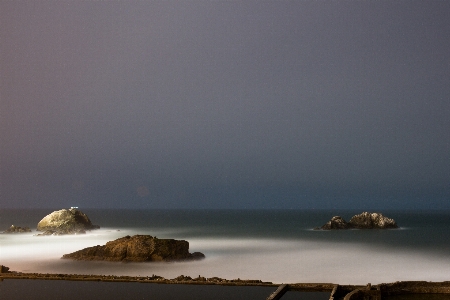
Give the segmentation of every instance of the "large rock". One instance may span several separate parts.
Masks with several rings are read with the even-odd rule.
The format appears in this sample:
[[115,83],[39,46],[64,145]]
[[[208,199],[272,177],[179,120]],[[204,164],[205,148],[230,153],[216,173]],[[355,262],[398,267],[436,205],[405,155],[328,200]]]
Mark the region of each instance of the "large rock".
[[5,265],[0,265],[0,273],[10,273],[9,268],[10,267],[3,266]]
[[63,255],[63,258],[79,260],[92,260],[133,262],[156,261],[170,261],[201,259],[205,257],[201,252],[189,253],[189,243],[183,240],[165,239],[160,239],[147,235],[135,235],[133,236],[127,236],[108,242],[103,246],[98,245],[93,247],[89,247],[72,253]]
[[10,225],[12,226],[3,232],[3,233],[7,234],[16,233],[24,233],[31,232],[31,229],[28,227],[21,227],[13,225]]
[[38,223],[37,227],[37,231],[44,231],[44,235],[55,234],[53,235],[70,234],[83,233],[87,230],[97,229],[100,228],[98,225],[93,225],[87,215],[75,208],[65,209],[55,211],[45,217]]
[[374,213],[364,212],[360,214],[353,216],[349,222],[347,222],[339,216],[334,217],[328,222],[320,228],[315,228],[315,230],[323,230],[346,229],[350,229],[354,228],[359,229],[383,229],[398,228],[398,227],[395,221],[382,215],[381,213]]
[[353,228],[366,229],[381,229],[398,228],[398,227],[395,221],[382,215],[381,213],[375,213],[363,212],[363,213],[353,216],[349,222],[349,223]]
[[315,228],[318,229],[326,230],[343,229],[348,229],[350,228],[350,224],[345,221],[342,217],[338,216],[334,216],[333,218],[320,228]]

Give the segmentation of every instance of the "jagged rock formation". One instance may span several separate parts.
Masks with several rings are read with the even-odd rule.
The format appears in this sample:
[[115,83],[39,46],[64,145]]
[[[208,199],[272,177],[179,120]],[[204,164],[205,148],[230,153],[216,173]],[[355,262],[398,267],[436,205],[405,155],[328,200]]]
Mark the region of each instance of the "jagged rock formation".
[[352,228],[367,229],[379,229],[398,228],[397,224],[393,219],[385,217],[380,213],[374,213],[364,212],[360,214],[353,216],[349,222]]
[[57,211],[55,211],[45,217],[38,223],[37,227],[37,231],[44,231],[44,233],[38,235],[55,235],[72,234],[76,234],[85,233],[85,230],[89,230],[101,228],[97,225],[93,225],[87,215],[75,208],[70,209],[64,209]]
[[[218,277],[213,277],[207,278],[200,275],[193,278],[189,276],[180,275],[172,279],[165,278],[154,274],[151,276],[129,276],[82,274],[60,274],[38,273],[27,273],[12,271],[6,271],[2,273],[0,268],[0,281],[7,278],[12,279],[18,278],[52,280],[94,281],[113,282],[138,282],[142,283],[147,282],[167,284],[179,283],[188,284],[196,284],[238,286],[277,286],[277,284],[265,281],[248,279],[226,279]],[[310,291],[322,291],[327,290],[331,291],[335,285],[333,284],[295,284],[294,289],[298,289],[301,286],[308,286]]]
[[13,225],[10,225],[12,226],[3,232],[3,233],[8,234],[18,233],[22,233],[31,232],[31,229],[28,227],[21,227]]
[[9,271],[9,267],[3,266],[5,265],[0,265],[0,273],[7,273],[11,272]]
[[374,213],[364,212],[360,214],[353,216],[349,222],[347,222],[339,216],[334,217],[328,222],[320,228],[315,228],[315,230],[323,230],[346,229],[353,229],[351,228],[360,229],[381,229],[398,228],[398,227],[395,221],[382,215],[381,213]]
[[342,217],[338,216],[334,216],[333,218],[320,228],[315,228],[318,229],[326,230],[341,229],[348,229],[350,228],[350,224],[345,221]]
[[205,257],[203,253],[197,252],[193,253],[189,253],[189,243],[183,240],[165,239],[160,239],[147,235],[136,235],[132,236],[127,236],[108,242],[103,246],[98,245],[93,247],[89,247],[72,253],[63,255],[63,258],[78,260],[93,260],[114,261],[133,262],[156,261],[167,261],[190,260],[201,259]]

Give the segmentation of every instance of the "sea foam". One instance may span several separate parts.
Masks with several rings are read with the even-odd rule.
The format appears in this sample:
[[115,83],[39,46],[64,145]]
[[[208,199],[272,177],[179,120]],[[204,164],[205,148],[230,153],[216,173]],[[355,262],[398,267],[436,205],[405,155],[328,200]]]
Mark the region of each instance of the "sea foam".
[[[0,234],[0,263],[9,267],[14,271],[25,272],[146,276],[154,274],[168,278],[174,278],[180,275],[213,277],[215,276],[228,279],[257,279],[279,283],[314,282],[352,284],[378,283],[408,280],[443,281],[449,279],[448,256],[411,249],[399,249],[376,247],[355,242],[345,243],[322,241],[263,238],[190,238],[190,252],[201,251],[207,256],[205,260],[189,262],[127,263],[74,261],[61,259],[62,255],[87,247],[104,244],[108,241],[127,235],[136,234],[136,230],[117,230],[113,228],[106,228],[89,232],[85,235],[61,236],[45,236],[39,237],[32,234],[12,235]],[[161,237],[174,232],[161,230],[156,232]],[[137,231],[141,234],[151,234],[143,229]]]

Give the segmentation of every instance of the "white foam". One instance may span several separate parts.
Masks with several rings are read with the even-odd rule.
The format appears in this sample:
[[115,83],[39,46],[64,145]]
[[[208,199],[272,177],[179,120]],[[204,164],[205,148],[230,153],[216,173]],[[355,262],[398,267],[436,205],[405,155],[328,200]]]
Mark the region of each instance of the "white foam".
[[[401,280],[414,280],[441,281],[450,279],[449,256],[439,256],[429,253],[383,248],[374,248],[356,243],[348,244],[342,243],[271,239],[251,239],[237,238],[229,239],[197,238],[189,239],[191,252],[200,251],[206,255],[206,259],[201,261],[169,263],[136,263],[82,262],[59,259],[63,255],[89,246],[102,245],[111,240],[130,234],[136,234],[136,230],[132,232],[127,230],[102,229],[86,233],[86,235],[37,237],[30,234],[18,235],[0,235],[0,263],[9,267],[15,271],[50,273],[128,275],[150,275],[155,274],[168,278],[174,278],[182,274],[194,277],[201,275],[207,277],[216,276],[229,279],[239,278],[244,279],[259,279],[276,283],[315,282],[324,282],[346,284],[358,284],[390,282]],[[165,232],[156,233],[163,238]]]

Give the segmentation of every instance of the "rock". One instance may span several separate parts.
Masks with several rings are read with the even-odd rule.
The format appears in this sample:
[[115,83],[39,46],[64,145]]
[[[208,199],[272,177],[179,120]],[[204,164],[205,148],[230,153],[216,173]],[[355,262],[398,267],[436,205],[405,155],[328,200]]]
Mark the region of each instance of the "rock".
[[200,260],[205,258],[205,255],[203,253],[199,252],[193,252],[191,255],[192,259],[195,260]]
[[392,219],[388,218],[384,216],[380,213],[374,213],[364,212],[360,214],[353,216],[349,222],[347,222],[339,216],[335,216],[328,222],[320,228],[313,228],[316,230],[324,230],[347,229],[353,229],[351,228],[360,229],[381,229],[398,228],[396,222]]
[[74,235],[81,234],[86,234],[86,231],[84,230],[78,229],[80,230],[47,230],[40,234],[35,235],[38,236],[46,236],[55,235],[59,235],[76,234]]
[[382,215],[381,213],[375,213],[363,212],[363,213],[353,216],[349,222],[349,223],[353,228],[364,229],[379,229],[398,228],[398,227],[395,221]]
[[333,218],[320,228],[315,228],[318,229],[326,230],[343,229],[348,229],[350,228],[350,224],[345,221],[342,217],[338,216],[334,216]]
[[75,208],[65,209],[55,211],[45,217],[38,223],[37,227],[37,231],[44,231],[44,233],[38,235],[53,235],[76,234],[85,233],[85,230],[97,229],[101,227],[97,225],[93,225],[87,215]]
[[197,278],[192,279],[192,281],[196,281],[205,282],[208,280],[204,277],[199,275]]
[[156,261],[166,261],[195,260],[205,258],[204,254],[197,252],[193,254],[189,253],[189,243],[183,240],[165,239],[160,239],[147,235],[135,235],[133,236],[127,236],[108,242],[103,246],[98,245],[93,247],[89,247],[69,254],[65,254],[62,258],[78,260],[93,260],[112,261],[133,262]]
[[192,281],[192,277],[188,276],[181,275],[173,279],[175,281]]
[[21,227],[13,225],[11,225],[11,227],[3,232],[3,233],[7,234],[16,233],[22,233],[31,232],[31,229],[28,227]]
[[10,267],[3,266],[5,265],[0,265],[0,273],[10,273],[9,268]]

